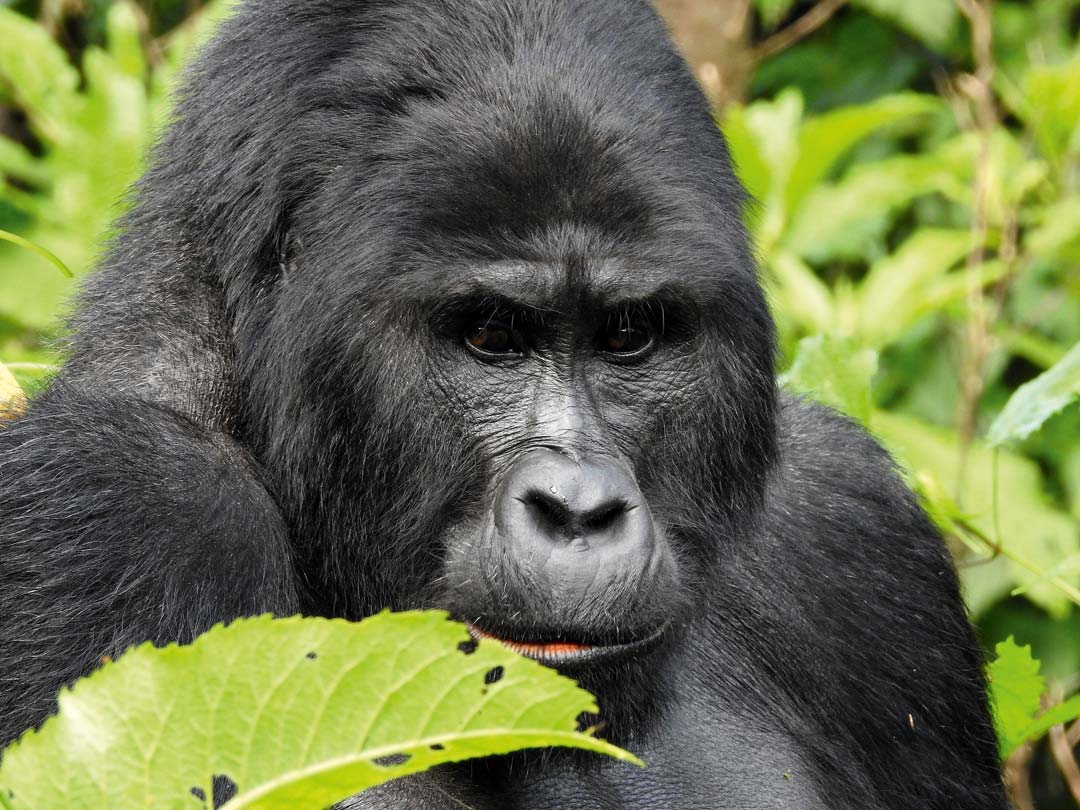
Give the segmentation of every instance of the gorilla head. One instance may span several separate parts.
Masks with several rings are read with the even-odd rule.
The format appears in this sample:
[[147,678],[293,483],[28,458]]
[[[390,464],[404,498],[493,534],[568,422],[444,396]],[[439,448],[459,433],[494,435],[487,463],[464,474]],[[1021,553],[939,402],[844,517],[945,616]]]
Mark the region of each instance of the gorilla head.
[[[388,2],[354,14],[394,45],[348,52],[294,96],[308,105],[286,134],[287,230],[276,272],[235,293],[243,322],[258,324],[240,359],[258,409],[245,417],[298,541],[312,604],[325,613],[356,618],[384,607],[445,606],[474,628],[546,663],[594,670],[630,660],[665,637],[675,637],[700,589],[695,585],[714,565],[759,497],[774,441],[771,327],[738,221],[738,198],[720,135],[651,13],[635,4],[580,4],[578,28],[560,23],[557,3],[455,3],[456,15],[418,16]],[[628,24],[607,19],[613,5],[630,12],[657,47],[630,62],[606,40]],[[504,28],[529,36],[510,51]],[[672,105],[671,96],[689,96],[692,104]]]
[[306,611],[356,619],[386,607],[441,607],[529,656],[569,669],[595,690],[654,671],[657,652],[674,644],[726,550],[739,540],[760,501],[775,445],[772,328],[739,219],[742,197],[708,107],[646,2],[460,0],[431,10],[415,2],[278,2],[248,4],[203,57],[141,198],[127,236],[175,234],[179,255],[201,257],[224,292],[237,382],[235,431],[254,453],[291,531]]

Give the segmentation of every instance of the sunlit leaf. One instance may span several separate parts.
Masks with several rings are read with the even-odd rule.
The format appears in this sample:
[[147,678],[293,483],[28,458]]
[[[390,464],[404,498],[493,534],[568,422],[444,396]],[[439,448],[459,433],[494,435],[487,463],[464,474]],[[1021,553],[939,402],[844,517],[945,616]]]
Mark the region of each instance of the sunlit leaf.
[[848,415],[865,425],[870,423],[872,410],[871,381],[877,369],[878,356],[875,351],[861,347],[849,338],[827,335],[817,335],[800,340],[794,363],[781,379],[784,384]]
[[1080,398],[1080,344],[1077,344],[1053,367],[1016,390],[988,432],[988,441],[994,444],[1025,438],[1040,428],[1047,419]]
[[763,24],[767,27],[773,27],[788,15],[794,5],[795,0],[754,0],[754,5],[761,16]]
[[1024,741],[1024,734],[1040,707],[1040,699],[1045,689],[1045,681],[1041,674],[1039,661],[1033,658],[1029,646],[1018,646],[1011,636],[1006,640],[997,644],[995,650],[997,657],[989,666],[988,673],[995,724],[999,742],[999,750],[1003,758]]
[[[873,430],[914,476],[927,476],[942,490],[949,493],[974,527],[1011,554],[1029,563],[1030,568],[1012,561],[1007,564],[1012,580],[1003,584],[1004,593],[1017,584],[1032,586],[1024,595],[1056,616],[1063,616],[1069,609],[1070,599],[1057,585],[1041,582],[1043,575],[1057,566],[1062,559],[1080,553],[1080,531],[1074,518],[1049,503],[1040,467],[1033,461],[1003,449],[992,449],[975,442],[964,455],[957,433],[900,413],[876,410],[873,419]],[[984,565],[961,570],[964,579],[980,577]],[[990,605],[982,600],[971,608],[979,612]],[[1075,589],[1080,583],[1077,577],[1066,582]]]
[[912,311],[919,311],[921,298],[925,293],[926,285],[939,279],[964,258],[971,246],[972,238],[969,231],[924,228],[917,231],[892,254],[874,262],[859,290],[860,333],[873,345],[882,346],[912,323]]
[[959,14],[956,4],[950,0],[852,0],[853,4],[860,6],[884,18],[889,19],[908,32],[934,48],[943,48],[948,44],[955,30]]
[[886,126],[941,110],[941,102],[931,96],[910,93],[886,96],[864,104],[841,108],[807,119],[798,135],[797,160],[790,173],[785,192],[785,206],[789,212],[795,211],[813,187],[826,178],[837,162],[853,147],[871,134]]
[[444,613],[382,614],[355,625],[340,620],[255,618],[214,629],[189,646],[139,647],[61,694],[58,715],[5,751],[0,766],[0,782],[15,810],[73,807],[131,809],[204,807],[194,794],[211,795],[212,776],[227,777],[238,789],[226,810],[320,810],[374,785],[447,762],[535,747],[570,746],[637,763],[634,757],[597,738],[575,731],[580,713],[598,710],[591,696],[572,681],[493,642],[484,641],[469,655],[458,648],[470,638],[462,625],[448,622]]

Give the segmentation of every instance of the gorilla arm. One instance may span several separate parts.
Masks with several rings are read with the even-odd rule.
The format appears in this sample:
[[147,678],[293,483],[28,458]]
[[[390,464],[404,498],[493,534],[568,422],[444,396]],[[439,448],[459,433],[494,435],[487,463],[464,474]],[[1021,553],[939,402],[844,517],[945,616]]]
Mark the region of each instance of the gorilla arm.
[[[248,454],[214,421],[163,403],[146,381],[155,375],[132,366],[140,355],[163,362],[146,335],[122,334],[103,312],[104,331],[96,351],[76,351],[56,382],[20,418],[0,428],[0,645],[5,663],[0,670],[0,747],[51,711],[58,688],[89,671],[102,660],[142,641],[185,642],[217,622],[264,612],[294,613],[297,603],[286,527]],[[125,357],[125,368],[110,368],[110,358]],[[169,331],[156,321],[157,339]],[[167,389],[179,395],[185,387],[177,383]],[[184,376],[175,362],[171,372]]]
[[982,654],[965,614],[953,565],[940,535],[898,475],[891,458],[862,429],[826,409],[787,397],[780,416],[780,467],[768,492],[763,530],[740,551],[729,588],[720,588],[715,631],[738,644],[775,685],[762,691],[781,701],[773,710],[817,762],[828,794],[836,802],[846,790],[852,806],[902,808],[950,807],[959,810],[1005,810],[994,737],[986,712]]

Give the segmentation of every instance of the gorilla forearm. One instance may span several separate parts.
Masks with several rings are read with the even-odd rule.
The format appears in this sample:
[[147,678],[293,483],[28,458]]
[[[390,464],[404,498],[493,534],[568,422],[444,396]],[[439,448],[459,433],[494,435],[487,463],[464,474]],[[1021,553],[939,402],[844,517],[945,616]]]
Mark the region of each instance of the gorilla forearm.
[[187,641],[219,621],[261,612],[290,613],[297,609],[285,529],[276,509],[240,448],[224,437],[201,430],[182,417],[146,402],[54,387],[26,416],[0,428],[0,644],[5,661],[0,673],[0,746],[40,719],[51,709],[58,686],[85,674],[101,660],[142,641]]

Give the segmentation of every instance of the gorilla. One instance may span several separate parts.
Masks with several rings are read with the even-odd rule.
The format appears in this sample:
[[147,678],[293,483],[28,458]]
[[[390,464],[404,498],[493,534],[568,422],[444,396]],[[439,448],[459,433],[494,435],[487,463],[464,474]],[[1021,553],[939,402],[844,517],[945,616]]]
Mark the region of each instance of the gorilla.
[[49,714],[57,689],[138,641],[185,642],[214,623],[265,612],[360,619],[382,609],[443,608],[486,637],[571,675],[599,697],[607,737],[642,756],[648,769],[551,750],[446,767],[350,800],[363,810],[616,810],[1005,810],[980,656],[942,540],[876,443],[844,418],[775,390],[774,331],[739,215],[746,201],[705,100],[646,0],[248,0],[191,69],[174,118],[99,270],[82,289],[62,370],[0,436],[0,743]]

